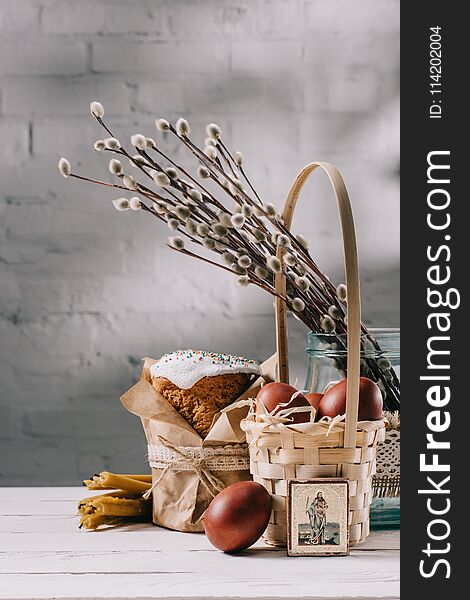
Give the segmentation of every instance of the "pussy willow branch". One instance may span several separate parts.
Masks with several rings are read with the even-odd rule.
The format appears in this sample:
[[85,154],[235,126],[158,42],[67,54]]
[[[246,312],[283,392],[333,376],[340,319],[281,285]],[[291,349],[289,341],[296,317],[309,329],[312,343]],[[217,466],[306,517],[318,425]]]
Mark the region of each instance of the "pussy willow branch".
[[93,179],[78,175],[79,174],[70,173],[70,177],[84,181],[108,187],[125,190],[127,192],[129,191],[127,187],[109,183],[99,180]]
[[[186,249],[182,240],[170,237],[172,249],[239,276],[240,284],[251,283],[276,297],[281,297],[295,316],[315,332],[324,328],[323,321],[327,318],[333,324],[333,319],[324,315],[336,309],[334,325],[340,346],[344,345],[343,335],[347,332],[345,303],[338,296],[336,287],[320,269],[301,239],[292,233],[271,205],[264,204],[248,177],[243,165],[243,156],[232,153],[220,136],[220,127],[211,135],[213,151],[208,148],[203,151],[189,138],[189,125],[184,132],[168,124],[168,129],[206,169],[207,175],[202,175],[214,183],[225,199],[229,198],[236,208],[227,208],[216,195],[156,145],[154,141],[141,135],[135,137],[145,140],[133,142],[139,157],[131,155],[120,143],[118,148],[102,143],[105,149],[127,159],[145,177],[160,185],[159,193],[133,178],[126,186],[108,183],[72,173],[69,163],[65,175],[126,191],[132,186],[141,196],[150,201],[150,206],[141,201],[140,207],[198,246],[207,248],[216,253],[228,266],[216,262]],[[376,359],[366,356],[365,362],[374,378],[382,383],[389,406],[398,407],[399,397],[399,382],[392,368],[383,371]],[[286,298],[276,293],[274,271],[280,268],[286,277]],[[275,267],[269,261],[275,260],[279,243],[292,255],[292,267],[282,261]],[[167,176],[167,168],[151,155],[151,150],[176,170],[177,175]],[[363,324],[362,332],[369,337],[378,354],[381,349]],[[113,139],[114,134],[100,116],[96,120]],[[139,209],[138,198],[131,198],[131,207]],[[123,179],[127,177],[121,167],[116,174]],[[241,179],[248,185],[249,192],[242,186]],[[120,198],[117,203],[129,202]],[[189,181],[181,179],[182,173]],[[238,224],[237,212],[241,219]]]

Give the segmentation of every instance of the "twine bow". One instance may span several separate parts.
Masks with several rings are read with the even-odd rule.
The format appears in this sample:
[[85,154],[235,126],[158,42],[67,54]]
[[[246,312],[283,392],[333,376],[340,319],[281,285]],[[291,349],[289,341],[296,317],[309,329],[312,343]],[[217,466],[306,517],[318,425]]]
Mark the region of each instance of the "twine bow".
[[146,499],[148,499],[158,484],[168,471],[172,469],[179,464],[183,464],[186,466],[190,466],[212,498],[225,487],[222,481],[215,476],[207,465],[207,461],[213,459],[213,457],[206,457],[202,456],[198,457],[191,456],[189,452],[182,450],[182,448],[175,445],[170,441],[162,436],[158,436],[159,442],[165,447],[171,450],[177,454],[179,458],[170,458],[166,459],[167,464],[160,476],[153,482],[149,490],[147,490],[143,496]]

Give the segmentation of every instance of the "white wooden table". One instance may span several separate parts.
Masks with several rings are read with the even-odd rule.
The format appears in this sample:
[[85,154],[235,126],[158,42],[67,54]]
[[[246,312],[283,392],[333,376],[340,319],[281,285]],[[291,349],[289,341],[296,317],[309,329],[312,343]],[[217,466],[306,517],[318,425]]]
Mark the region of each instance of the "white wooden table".
[[283,550],[266,547],[261,543],[237,556],[226,555],[214,549],[202,534],[181,534],[146,524],[93,532],[79,530],[75,503],[88,494],[86,488],[0,488],[0,599],[52,598],[57,599],[121,598],[196,599],[254,598],[258,599],[297,598],[305,600],[311,598],[379,598],[394,599],[399,597],[399,532],[372,533],[367,542],[353,551],[349,557],[323,558],[288,558]]

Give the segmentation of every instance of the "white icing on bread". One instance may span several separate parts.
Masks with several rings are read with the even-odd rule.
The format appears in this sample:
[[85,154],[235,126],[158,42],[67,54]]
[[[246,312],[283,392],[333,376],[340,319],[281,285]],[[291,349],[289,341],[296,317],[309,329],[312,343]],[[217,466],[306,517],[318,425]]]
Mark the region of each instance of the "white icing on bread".
[[153,378],[160,377],[166,378],[181,389],[191,389],[201,378],[236,373],[244,373],[258,375],[262,374],[259,365],[253,360],[226,354],[187,349],[166,354],[150,367],[150,373]]

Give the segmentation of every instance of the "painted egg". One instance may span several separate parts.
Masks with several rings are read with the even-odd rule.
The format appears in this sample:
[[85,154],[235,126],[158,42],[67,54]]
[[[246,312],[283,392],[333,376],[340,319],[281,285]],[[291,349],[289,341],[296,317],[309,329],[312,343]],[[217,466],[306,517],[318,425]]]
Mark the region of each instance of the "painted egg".
[[319,393],[311,392],[313,393],[306,394],[305,397],[311,406],[312,406],[316,409],[318,409],[319,404],[323,397],[323,393]]
[[269,493],[261,484],[251,481],[234,483],[224,489],[214,498],[206,511],[204,519],[205,532],[210,542],[217,548],[225,552],[239,552],[249,547],[259,539],[267,527],[271,512],[271,498]]
[[[365,377],[361,377],[359,389],[359,412],[358,421],[371,420],[377,420],[382,418],[383,402],[382,395],[377,384],[370,379]],[[325,416],[333,417],[345,414],[346,408],[346,394],[347,380],[342,380],[327,391],[320,402],[318,408],[318,418]]]
[[[281,409],[309,406],[310,404],[303,394],[299,394],[291,400],[292,396],[298,392],[294,387],[288,384],[279,382],[272,382],[263,386],[257,395],[257,399],[261,401],[269,412],[273,412],[281,404],[287,404]],[[289,415],[293,423],[303,423],[310,421],[310,412],[302,412]]]

